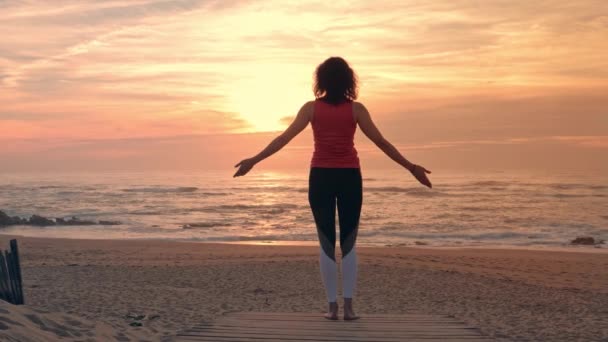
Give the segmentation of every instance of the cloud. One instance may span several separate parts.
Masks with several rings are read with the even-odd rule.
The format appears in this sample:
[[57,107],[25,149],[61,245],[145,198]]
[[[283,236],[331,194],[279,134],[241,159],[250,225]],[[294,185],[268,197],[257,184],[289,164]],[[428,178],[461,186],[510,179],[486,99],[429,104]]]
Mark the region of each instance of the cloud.
[[295,117],[296,116],[285,116],[280,119],[280,123],[284,125],[288,125],[292,123]]
[[[444,148],[455,142],[504,141],[552,136],[605,136],[605,120],[608,60],[608,2],[602,0],[534,2],[488,1],[356,1],[342,2],[308,1],[286,3],[279,0],[257,1],[222,1],[200,0],[68,1],[39,1],[0,2],[0,103],[0,122],[3,135],[15,139],[77,139],[94,134],[108,139],[284,129],[302,103],[310,99],[313,68],[329,55],[342,55],[353,65],[361,80],[361,100],[372,107],[376,121],[390,137],[398,137],[398,143],[421,148]],[[605,146],[602,139],[577,141],[578,147]]]
[[591,148],[608,148],[608,136],[555,136],[553,137],[549,137],[549,139],[568,143],[573,143],[579,146]]

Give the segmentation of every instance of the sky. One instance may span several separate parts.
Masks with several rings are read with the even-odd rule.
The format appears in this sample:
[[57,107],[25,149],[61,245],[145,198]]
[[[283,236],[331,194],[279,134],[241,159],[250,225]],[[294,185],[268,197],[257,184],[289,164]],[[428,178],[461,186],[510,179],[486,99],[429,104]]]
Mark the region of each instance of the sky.
[[[231,169],[235,163],[260,151],[289,124],[303,103],[313,99],[312,86],[314,67],[330,56],[343,56],[359,76],[359,101],[365,104],[383,135],[411,160],[433,170],[487,170],[518,169],[608,172],[608,2],[603,0],[499,1],[446,0],[424,1],[256,1],[238,0],[128,1],[0,0],[0,167],[0,171],[93,170]],[[267,169],[307,168],[313,148],[310,126],[278,154],[262,162]],[[398,168],[358,131],[355,142],[364,168]]]

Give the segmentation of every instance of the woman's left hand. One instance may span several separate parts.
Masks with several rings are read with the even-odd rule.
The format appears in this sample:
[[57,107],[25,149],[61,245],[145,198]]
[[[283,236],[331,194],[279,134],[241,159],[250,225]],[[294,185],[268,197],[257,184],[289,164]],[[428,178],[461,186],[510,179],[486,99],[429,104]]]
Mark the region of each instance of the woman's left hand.
[[256,163],[253,159],[254,158],[249,158],[243,160],[235,165],[235,167],[239,167],[239,168],[233,177],[243,176],[249,172],[253,167]]

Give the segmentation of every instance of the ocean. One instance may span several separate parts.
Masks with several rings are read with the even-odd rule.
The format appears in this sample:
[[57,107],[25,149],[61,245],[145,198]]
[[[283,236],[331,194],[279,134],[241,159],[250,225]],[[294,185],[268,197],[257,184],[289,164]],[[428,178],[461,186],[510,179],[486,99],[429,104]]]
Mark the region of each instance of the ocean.
[[[233,170],[207,172],[96,173],[2,174],[0,178],[0,209],[9,215],[27,217],[35,214],[51,218],[77,217],[83,220],[120,221],[115,225],[58,225],[43,227],[20,225],[0,227],[0,233],[39,237],[110,239],[159,239],[207,242],[274,243],[317,244],[317,236],[307,197],[307,173],[264,172],[259,168],[244,177],[232,178]],[[579,236],[590,236],[597,240],[608,240],[608,177],[571,174],[492,172],[480,174],[430,174],[434,189],[425,188],[406,172],[398,170],[363,170],[363,204],[357,244],[373,246],[406,245],[443,247],[480,246],[527,247],[531,248],[568,247],[571,240]],[[572,248],[608,248],[606,244]]]

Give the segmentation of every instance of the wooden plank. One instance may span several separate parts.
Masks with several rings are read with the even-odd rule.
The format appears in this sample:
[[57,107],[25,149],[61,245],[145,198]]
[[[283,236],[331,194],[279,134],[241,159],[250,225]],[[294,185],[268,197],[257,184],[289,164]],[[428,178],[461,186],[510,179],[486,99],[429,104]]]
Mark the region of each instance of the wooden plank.
[[14,276],[15,278],[16,292],[15,305],[24,305],[24,299],[21,273],[20,262],[17,240],[12,238],[9,243],[11,251],[11,255],[13,260],[13,268],[15,272]]
[[[452,321],[453,318],[437,316],[429,316],[407,317],[376,317],[369,315],[361,315],[361,317],[369,320],[380,321],[400,322],[401,321],[426,321],[431,320],[435,321],[437,320]],[[268,315],[256,317],[254,316],[230,316],[236,319],[259,320],[292,320],[296,321],[317,320],[323,317],[324,313],[319,313],[314,316],[303,316],[299,317],[295,316],[272,316]]]
[[[319,340],[303,339],[298,338],[288,339],[268,339],[250,338],[246,337],[242,338],[213,336],[191,336],[188,335],[184,336],[180,336],[174,341],[196,341],[229,342],[256,342],[269,341],[276,342],[280,341],[299,342],[306,342],[317,341]],[[487,338],[474,339],[451,339],[447,340],[442,338],[412,338],[404,341],[410,342],[442,342],[446,341],[453,342],[495,342],[495,340]],[[390,340],[380,339],[373,342],[404,342],[403,339],[397,340]],[[350,340],[341,340],[345,342]]]
[[[360,320],[355,321],[351,321],[337,320],[340,322],[352,323],[365,320],[369,322],[382,323],[429,323],[427,322],[435,323],[439,323],[443,322],[448,323],[455,321],[452,319],[439,318],[434,320],[432,318],[422,319],[399,320],[397,319],[374,319],[370,317],[362,315]],[[321,316],[323,314],[319,314],[317,318],[304,318],[300,319],[296,318],[281,317],[259,318],[224,318],[227,320],[248,321],[253,322],[264,322],[268,321],[285,322],[337,322],[335,321],[327,320]]]
[[[263,330],[268,330],[271,328],[278,331],[285,330],[319,331],[334,331],[338,330],[345,331],[368,331],[372,328],[376,328],[376,326],[372,327],[366,326],[353,327],[335,326],[311,326],[307,325],[293,326],[264,326],[244,325],[240,326],[234,325],[226,325],[219,322],[208,326],[196,326],[191,329],[194,330],[219,329],[227,329],[236,330],[240,329]],[[391,331],[403,331],[407,332],[414,331],[477,331],[477,329],[475,328],[459,326],[453,326],[447,327],[439,325],[416,326],[412,325],[413,326],[383,327],[378,328],[390,328]],[[373,329],[377,331],[381,329]]]
[[282,325],[274,324],[260,325],[244,324],[240,325],[234,324],[227,324],[220,322],[214,323],[216,324],[206,326],[202,325],[198,325],[191,328],[199,330],[204,329],[209,329],[210,327],[228,329],[250,328],[254,329],[258,328],[263,329],[290,329],[313,330],[333,330],[342,329],[350,331],[370,330],[371,329],[377,330],[388,329],[397,331],[428,330],[447,330],[451,331],[458,330],[476,330],[477,328],[470,327],[463,325],[452,325],[448,326],[436,324],[432,325],[390,325],[379,326],[374,324],[373,326],[350,326],[346,327],[342,325],[310,325],[306,324],[300,325]]
[[283,337],[288,336],[292,337],[313,338],[328,338],[341,340],[357,338],[369,339],[388,338],[417,338],[432,337],[437,338],[441,337],[448,338],[475,338],[480,337],[478,333],[471,332],[449,331],[374,331],[376,332],[364,331],[354,332],[349,330],[327,331],[320,331],[284,330],[280,331],[276,330],[259,330],[219,329],[211,329],[207,330],[192,330],[187,333],[197,335],[246,336],[254,336]]
[[[467,326],[461,323],[455,322],[446,323],[438,322],[428,322],[423,324],[415,323],[393,323],[381,324],[373,322],[369,322],[365,323],[361,321],[357,323],[339,320],[338,321],[316,322],[292,322],[288,323],[275,321],[266,322],[262,321],[252,322],[248,321],[228,320],[219,320],[212,325],[217,325],[229,327],[236,327],[240,326],[249,327],[276,327],[280,326],[289,327],[306,327],[318,329],[353,329],[386,328],[400,328],[407,329],[415,327],[422,327],[429,328],[440,327],[448,329],[455,329],[466,328]],[[207,326],[203,325],[198,327],[204,328]]]
[[[314,320],[318,321],[324,315],[323,311],[318,313],[307,315],[265,315],[244,315],[230,314],[222,317],[230,317],[235,319],[260,320],[299,320],[297,321],[306,320]],[[396,315],[379,317],[374,314],[361,316],[367,320],[399,322],[404,321],[426,321],[430,320],[435,321],[440,320],[449,321],[453,321],[453,318],[443,315],[420,315],[400,316]]]
[[176,341],[269,341],[273,342],[284,341],[299,341],[303,342],[322,341],[342,342],[351,341],[356,342],[371,341],[384,342],[415,341],[484,342],[493,340],[481,334],[477,328],[469,327],[463,323],[444,315],[411,314],[399,315],[392,314],[376,315],[362,315],[361,320],[349,321],[329,321],[322,317],[323,313],[278,313],[238,312],[225,315],[212,322],[203,323],[187,331],[181,333],[176,337]]
[[[248,311],[250,312],[242,311],[236,311],[234,312],[230,312],[225,315],[234,316],[252,316],[257,317],[266,315],[279,316],[315,316],[319,313],[323,313],[322,311],[316,312],[261,312]],[[446,316],[444,315],[432,315],[424,313],[418,312],[411,312],[407,313],[397,313],[393,314],[385,313],[384,314],[378,313],[374,313],[372,317],[398,317],[421,316],[430,316],[434,317],[439,316]]]
[[268,321],[262,320],[248,320],[226,319],[216,321],[215,324],[234,325],[259,326],[269,325],[274,326],[280,325],[287,326],[298,325],[296,326],[304,325],[320,327],[335,327],[338,323],[340,328],[348,325],[354,328],[361,326],[366,326],[370,324],[374,326],[404,326],[435,326],[439,325],[444,326],[463,326],[462,323],[453,321],[435,321],[413,322],[398,321],[390,322],[386,322],[370,321],[364,322],[365,318],[355,321],[345,321],[341,319],[333,321],[322,318],[325,321],[290,321],[272,320]]
[[[437,321],[453,322],[455,319],[447,316],[433,316],[429,315],[421,316],[399,317],[395,316],[389,317],[377,317],[372,314],[370,315],[361,315],[362,319],[375,322],[424,322],[428,321],[439,322]],[[310,316],[278,315],[274,316],[270,315],[258,316],[232,315],[222,317],[229,317],[233,319],[259,321],[273,320],[284,321],[319,321],[319,318],[323,318],[324,311]],[[354,323],[358,321],[350,321]]]
[[183,337],[188,337],[189,340],[218,341],[304,341],[309,342],[313,341],[326,342],[367,342],[371,341],[378,342],[387,342],[420,341],[428,342],[431,341],[445,341],[454,342],[458,341],[475,342],[482,342],[492,341],[491,339],[480,337],[451,337],[441,336],[435,337],[431,336],[425,337],[374,337],[370,339],[369,337],[338,337],[334,338],[330,337],[318,337],[314,336],[310,337],[287,335],[263,336],[240,335],[232,334],[209,334],[205,335],[189,334],[178,335],[177,341],[181,341]]
[[479,335],[478,331],[475,329],[421,329],[414,328],[408,329],[401,329],[383,330],[379,329],[373,330],[368,329],[366,330],[361,329],[357,330],[345,329],[336,329],[332,330],[326,329],[321,329],[287,328],[282,329],[278,328],[273,329],[261,328],[253,328],[249,327],[245,328],[229,328],[219,326],[221,327],[211,327],[204,329],[192,328],[189,332],[227,331],[251,332],[254,333],[272,331],[270,332],[283,333],[288,332],[296,334],[312,334],[323,333],[336,334],[340,335],[344,332],[348,332],[350,334],[359,334],[363,333],[376,334],[376,332],[380,332],[383,334],[420,334],[457,335]]
[[[320,312],[309,312],[305,313],[297,312],[282,313],[270,312],[231,312],[226,314],[225,316],[236,317],[253,317],[257,318],[262,317],[310,317],[317,318],[326,312],[318,311]],[[447,315],[434,315],[417,313],[399,314],[374,314],[376,313],[368,315],[368,317],[380,319],[383,318],[406,319],[413,318],[435,318],[439,317],[452,318]]]

